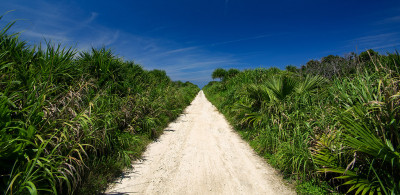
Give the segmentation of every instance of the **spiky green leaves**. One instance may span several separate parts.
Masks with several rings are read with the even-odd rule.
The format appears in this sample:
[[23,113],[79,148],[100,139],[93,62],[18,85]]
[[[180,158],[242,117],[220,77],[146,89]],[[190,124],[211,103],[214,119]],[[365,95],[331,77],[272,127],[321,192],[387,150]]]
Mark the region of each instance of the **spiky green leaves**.
[[336,190],[343,193],[370,194],[400,194],[400,167],[399,163],[400,145],[399,129],[400,125],[400,101],[399,72],[398,63],[400,58],[398,54],[389,54],[385,56],[374,54],[373,59],[368,62],[358,64],[355,53],[349,59],[336,56],[328,56],[320,61],[311,61],[298,72],[282,71],[276,68],[266,69],[245,70],[234,77],[223,82],[211,83],[204,88],[205,94],[231,122],[260,154],[266,156],[272,164],[282,170],[284,174],[300,181],[327,181]]
[[[344,108],[340,110],[336,120],[341,126],[342,130],[333,134],[343,138],[335,140],[336,144],[324,143],[322,138],[316,148],[315,162],[321,166],[320,172],[331,172],[341,174],[335,178],[344,180],[343,185],[350,185],[348,192],[355,191],[356,194],[364,194],[368,193],[373,194],[398,194],[400,191],[400,149],[398,139],[398,125],[400,117],[397,111],[399,108],[399,101],[396,95],[399,90],[396,78],[391,78],[389,74],[382,78],[380,74],[375,74],[373,78],[378,76],[379,80],[371,79],[371,76],[367,75],[339,84],[341,89],[349,89],[354,88],[354,90],[343,90],[338,92],[338,97],[347,97],[341,100]],[[364,81],[371,81],[373,88],[357,83],[368,83]]]
[[172,82],[165,72],[160,70],[146,71],[140,65],[125,61],[115,56],[110,49],[103,48],[82,52],[76,58],[76,50],[47,42],[45,47],[30,47],[18,38],[17,34],[8,35],[7,33],[13,22],[0,31],[0,190],[6,194],[72,194],[78,191],[82,194],[93,194],[101,192],[109,181],[122,169],[130,164],[132,158],[138,158],[149,140],[157,137],[168,122],[175,119],[197,94],[199,88],[191,83]]

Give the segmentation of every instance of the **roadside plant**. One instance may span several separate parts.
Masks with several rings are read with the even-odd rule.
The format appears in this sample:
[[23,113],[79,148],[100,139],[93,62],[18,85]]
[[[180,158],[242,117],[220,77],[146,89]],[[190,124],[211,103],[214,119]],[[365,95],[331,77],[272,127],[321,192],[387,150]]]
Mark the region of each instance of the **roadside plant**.
[[148,71],[131,61],[125,61],[117,56],[109,49],[102,47],[80,52],[73,48],[66,47],[49,41],[42,45],[31,46],[19,39],[19,33],[8,33],[15,22],[11,22],[0,31],[0,191],[4,194],[94,194],[99,193],[106,188],[107,184],[135,159],[139,158],[146,145],[161,134],[164,127],[178,116],[191,101],[200,89],[192,83],[181,83],[173,81],[161,70]]
[[330,55],[319,60],[311,60],[297,72],[290,65],[285,72],[276,68],[245,70],[223,82],[211,83],[203,88],[207,97],[227,118],[231,123],[259,154],[267,158],[268,162],[278,169],[287,177],[295,180],[299,187],[299,193],[317,193],[391,194],[400,194],[400,176],[400,163],[399,111],[400,107],[399,74],[400,55],[396,52],[381,55],[371,50],[362,53],[361,57],[354,54],[344,57]]

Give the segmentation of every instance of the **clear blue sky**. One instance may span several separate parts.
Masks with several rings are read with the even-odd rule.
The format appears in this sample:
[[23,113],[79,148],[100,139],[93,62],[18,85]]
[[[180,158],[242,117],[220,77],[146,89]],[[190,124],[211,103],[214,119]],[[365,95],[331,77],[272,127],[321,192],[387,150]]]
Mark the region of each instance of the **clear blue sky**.
[[4,17],[1,24],[17,19],[24,19],[17,23],[13,31],[22,31],[21,37],[31,43],[39,43],[43,38],[75,47],[79,50],[86,50],[93,46],[98,47],[104,45],[126,60],[132,60],[148,69],[164,69],[173,80],[191,81],[201,87],[211,80],[211,73],[216,67],[240,69],[275,66],[282,69],[287,65],[301,66],[311,59],[319,59],[330,54],[343,55],[353,51],[358,52],[371,48],[383,53],[400,49],[400,0],[357,0],[336,1],[318,0],[308,0],[304,1],[292,0],[269,1],[255,0],[123,0],[115,1],[87,0],[81,1],[9,0],[1,2],[0,13],[4,13],[9,10],[16,10]]

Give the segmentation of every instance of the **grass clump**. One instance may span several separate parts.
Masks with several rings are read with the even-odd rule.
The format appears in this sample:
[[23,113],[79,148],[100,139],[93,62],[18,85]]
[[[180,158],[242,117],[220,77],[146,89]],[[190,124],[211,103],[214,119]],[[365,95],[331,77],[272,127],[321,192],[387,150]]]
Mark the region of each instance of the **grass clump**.
[[204,91],[209,100],[226,116],[231,123],[259,154],[263,156],[286,177],[296,181],[298,192],[302,194],[334,193],[375,194],[400,194],[400,141],[399,133],[400,117],[399,113],[400,105],[399,71],[400,57],[399,53],[389,53],[385,55],[381,55],[369,49],[359,55],[353,54],[346,57],[332,56],[325,57],[320,60],[312,60],[300,68],[288,66],[286,70],[280,70],[276,68],[245,70],[230,78],[225,77],[219,82],[211,82],[204,87]]
[[105,189],[107,183],[123,169],[131,164],[131,160],[139,157],[147,144],[162,133],[162,129],[171,121],[175,119],[192,100],[200,89],[190,82],[171,81],[163,70],[144,70],[141,66],[117,57],[110,49],[104,48],[81,52],[48,42],[43,46],[30,46],[18,37],[18,33],[13,34],[8,31],[14,23],[10,23],[0,31],[0,191],[6,194],[95,194]]

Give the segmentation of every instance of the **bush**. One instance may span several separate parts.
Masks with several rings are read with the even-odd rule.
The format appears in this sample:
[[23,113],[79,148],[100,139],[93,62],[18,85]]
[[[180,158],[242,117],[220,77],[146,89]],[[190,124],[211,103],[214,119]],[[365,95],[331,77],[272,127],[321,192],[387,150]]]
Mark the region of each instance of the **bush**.
[[207,97],[227,118],[231,123],[259,154],[267,158],[272,165],[281,170],[285,177],[295,179],[298,186],[298,192],[306,194],[325,193],[332,193],[332,189],[345,193],[398,194],[400,189],[399,180],[400,176],[399,135],[400,119],[398,113],[400,108],[399,91],[399,54],[379,55],[375,53],[368,62],[358,62],[352,57],[345,58],[330,55],[319,61],[309,61],[301,70],[301,74],[297,74],[289,67],[287,71],[282,71],[275,68],[246,70],[223,82],[207,84],[203,89]]
[[55,194],[59,193],[78,194],[98,193],[105,189],[107,183],[125,167],[130,165],[132,159],[139,158],[147,143],[161,134],[164,127],[178,116],[199,91],[198,87],[190,83],[181,84],[171,81],[164,71],[158,70],[146,71],[141,66],[115,56],[110,49],[102,48],[78,53],[74,48],[67,48],[48,42],[45,49],[35,46],[31,47],[19,39],[17,34],[7,34],[12,22],[0,31],[0,188],[6,194]]

